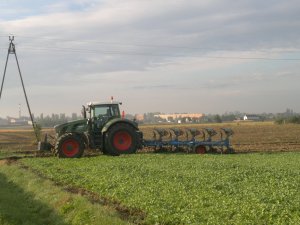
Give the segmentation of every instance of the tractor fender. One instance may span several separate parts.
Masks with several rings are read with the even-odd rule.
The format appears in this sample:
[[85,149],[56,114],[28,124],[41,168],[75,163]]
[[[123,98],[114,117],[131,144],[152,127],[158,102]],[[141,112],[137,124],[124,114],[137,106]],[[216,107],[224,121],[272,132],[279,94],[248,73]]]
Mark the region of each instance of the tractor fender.
[[138,124],[136,122],[126,119],[119,118],[115,118],[111,120],[106,123],[102,129],[102,134],[106,133],[111,127],[118,123],[123,123],[128,124],[133,127],[138,131]]

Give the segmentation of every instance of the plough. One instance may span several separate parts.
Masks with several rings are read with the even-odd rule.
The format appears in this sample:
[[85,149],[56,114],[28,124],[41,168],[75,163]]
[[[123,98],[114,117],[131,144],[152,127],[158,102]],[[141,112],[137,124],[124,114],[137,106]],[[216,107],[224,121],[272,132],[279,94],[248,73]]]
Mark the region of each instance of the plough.
[[153,133],[153,140],[143,140],[143,147],[154,147],[155,150],[162,150],[165,148],[169,148],[177,150],[180,149],[185,149],[189,152],[193,152],[198,154],[211,153],[234,153],[234,151],[230,144],[230,138],[233,134],[233,131],[229,128],[221,128],[219,134],[220,132],[220,140],[213,140],[213,137],[218,134],[214,129],[210,128],[204,128],[203,130],[199,130],[194,128],[188,128],[184,130],[177,128],[164,129],[160,128],[154,128]]

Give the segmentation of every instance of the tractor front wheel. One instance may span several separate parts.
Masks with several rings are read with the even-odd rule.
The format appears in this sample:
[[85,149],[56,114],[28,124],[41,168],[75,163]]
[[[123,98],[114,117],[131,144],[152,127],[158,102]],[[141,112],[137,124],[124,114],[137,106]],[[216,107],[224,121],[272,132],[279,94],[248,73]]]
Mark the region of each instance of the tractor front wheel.
[[118,123],[120,124],[116,124],[111,128],[109,129],[105,136],[105,152],[108,154],[112,155],[129,154],[135,153],[138,147],[138,137],[136,131],[136,129],[128,124],[122,123]]
[[58,154],[58,157],[63,158],[77,158],[81,157],[84,151],[84,143],[80,137],[80,136],[75,134],[69,133],[68,133],[59,137],[56,143],[55,149],[57,154]]

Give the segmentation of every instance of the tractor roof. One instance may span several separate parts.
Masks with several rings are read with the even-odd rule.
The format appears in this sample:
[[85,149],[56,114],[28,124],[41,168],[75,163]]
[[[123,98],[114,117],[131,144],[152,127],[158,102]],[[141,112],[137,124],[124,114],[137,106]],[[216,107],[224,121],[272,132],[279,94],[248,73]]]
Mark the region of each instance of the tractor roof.
[[88,106],[99,105],[121,105],[122,103],[123,102],[113,101],[109,101],[107,102],[91,102],[87,103]]

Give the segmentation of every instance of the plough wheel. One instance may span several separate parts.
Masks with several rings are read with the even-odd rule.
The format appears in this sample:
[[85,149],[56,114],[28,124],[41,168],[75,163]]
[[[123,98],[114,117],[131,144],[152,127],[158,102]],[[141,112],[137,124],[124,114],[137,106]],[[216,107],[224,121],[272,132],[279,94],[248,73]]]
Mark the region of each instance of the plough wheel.
[[111,129],[110,128],[106,134],[105,139],[105,152],[108,154],[112,155],[129,154],[135,153],[138,147],[138,138],[135,129],[131,126],[127,124],[121,123],[114,125]]
[[206,152],[206,147],[203,145],[198,145],[200,146],[196,146],[195,149],[195,153],[198,154],[205,154]]

